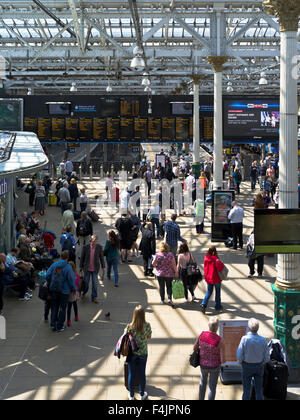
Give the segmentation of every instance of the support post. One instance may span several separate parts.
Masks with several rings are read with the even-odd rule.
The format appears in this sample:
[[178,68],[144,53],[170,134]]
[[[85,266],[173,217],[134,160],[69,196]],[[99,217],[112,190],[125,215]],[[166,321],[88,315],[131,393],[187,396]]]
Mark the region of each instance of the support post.
[[193,164],[192,162],[193,173],[196,178],[199,178],[200,174],[200,134],[199,111],[199,86],[201,75],[192,75],[193,85],[193,89],[194,93],[193,100],[194,104],[193,105]]
[[[298,106],[297,101],[297,73],[293,68],[297,54],[297,36],[300,8],[299,1],[291,0],[264,0],[264,5],[268,13],[279,18],[281,41],[280,84],[280,116],[279,167],[279,184],[280,188],[279,209],[286,209],[298,208],[298,170],[297,117]],[[278,263],[277,279],[272,288],[275,296],[275,335],[285,346],[290,359],[293,370],[290,381],[300,381],[300,335],[293,333],[296,329],[294,324],[299,324],[300,306],[300,267],[298,254],[278,254]]]

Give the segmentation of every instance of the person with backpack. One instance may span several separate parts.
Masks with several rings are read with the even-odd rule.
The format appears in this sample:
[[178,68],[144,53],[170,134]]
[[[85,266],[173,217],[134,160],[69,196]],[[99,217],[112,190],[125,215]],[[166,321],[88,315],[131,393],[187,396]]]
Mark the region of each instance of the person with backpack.
[[69,255],[69,251],[65,250],[61,254],[61,259],[51,265],[46,274],[46,279],[51,296],[51,327],[53,331],[62,332],[65,328],[66,311],[70,292],[72,291],[76,291],[75,276],[72,267],[68,263]]
[[90,220],[86,211],[83,211],[80,218],[77,223],[76,231],[76,235],[79,240],[78,239],[78,243],[80,246],[80,255],[82,251],[82,249],[88,242],[89,237],[94,234],[93,233],[93,226],[91,220]]
[[60,243],[62,250],[63,251],[67,250],[69,253],[69,259],[70,261],[74,261],[76,264],[76,241],[73,235],[72,234],[72,230],[70,226],[67,226],[66,231],[67,232],[63,233],[60,239]]
[[240,185],[242,181],[242,176],[239,169],[237,168],[236,167],[232,175],[232,176],[234,180],[236,188],[236,193],[239,194],[240,194]]

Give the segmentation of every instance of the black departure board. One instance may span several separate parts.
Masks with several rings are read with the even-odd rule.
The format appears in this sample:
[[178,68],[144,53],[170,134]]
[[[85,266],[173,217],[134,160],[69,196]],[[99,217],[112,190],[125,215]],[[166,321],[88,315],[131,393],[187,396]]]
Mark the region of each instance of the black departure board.
[[90,118],[80,118],[79,121],[79,136],[80,140],[91,140],[92,138],[93,133],[92,132],[92,119]]
[[105,140],[107,136],[106,129],[106,123],[107,119],[105,118],[94,118],[93,121],[93,139],[96,140]]
[[185,141],[189,139],[189,118],[180,117],[176,117],[176,140],[183,140]]
[[162,120],[162,132],[161,136],[163,141],[174,141],[175,139],[175,118],[171,117],[163,117]]
[[148,139],[154,141],[161,141],[161,119],[159,118],[155,118],[152,117],[148,118]]
[[134,121],[134,136],[135,140],[146,140],[147,138],[147,118],[135,118]]
[[193,125],[193,118],[189,118],[189,138],[192,139],[193,139],[193,130],[194,132]]
[[214,122],[213,118],[203,118],[202,125],[202,135],[203,141],[212,141],[214,136]]
[[121,140],[125,140],[132,141],[134,137],[134,127],[133,118],[121,118],[120,121],[120,138]]
[[65,129],[65,136],[66,140],[71,141],[75,141],[77,140],[79,136],[78,123],[78,118],[66,118]]
[[118,118],[107,118],[107,140],[119,140],[120,138],[120,119]]
[[26,117],[28,118],[24,118],[24,131],[37,133],[37,130],[38,122],[37,118],[30,118]]
[[140,111],[140,104],[138,100],[127,100],[121,99],[120,104],[120,115],[122,116],[126,116],[131,117],[129,116],[135,117],[133,116],[138,116]]
[[63,118],[52,118],[52,140],[55,141],[64,140],[65,138],[65,119]]
[[51,129],[52,123],[51,118],[38,118],[38,138],[42,140],[51,140],[52,136],[51,135]]

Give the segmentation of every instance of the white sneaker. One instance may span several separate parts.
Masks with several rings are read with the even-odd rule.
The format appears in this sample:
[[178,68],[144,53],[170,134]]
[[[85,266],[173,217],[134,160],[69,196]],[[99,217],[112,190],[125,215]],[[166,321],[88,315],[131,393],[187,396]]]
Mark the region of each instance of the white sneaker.
[[146,400],[148,396],[147,392],[144,391],[144,393],[142,397],[141,395],[141,400]]
[[20,298],[17,300],[22,301],[28,301],[31,299],[29,297],[25,295],[23,298]]
[[135,400],[134,395],[132,398],[129,392],[128,396],[128,399],[132,401],[133,400]]
[[32,298],[33,295],[32,294],[27,292],[26,294],[25,292],[25,296],[30,297],[28,298]]

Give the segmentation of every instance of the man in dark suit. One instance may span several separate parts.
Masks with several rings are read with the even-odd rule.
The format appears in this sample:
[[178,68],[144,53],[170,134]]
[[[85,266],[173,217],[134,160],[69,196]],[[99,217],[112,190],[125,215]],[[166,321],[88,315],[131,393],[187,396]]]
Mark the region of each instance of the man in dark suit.
[[100,303],[97,299],[98,274],[100,270],[100,264],[103,271],[103,278],[105,273],[105,264],[102,245],[98,244],[98,237],[92,234],[90,244],[84,246],[82,250],[80,261],[80,272],[84,272],[84,285],[83,298],[87,294],[89,287],[89,282],[92,277],[92,293],[91,298],[93,303]]

